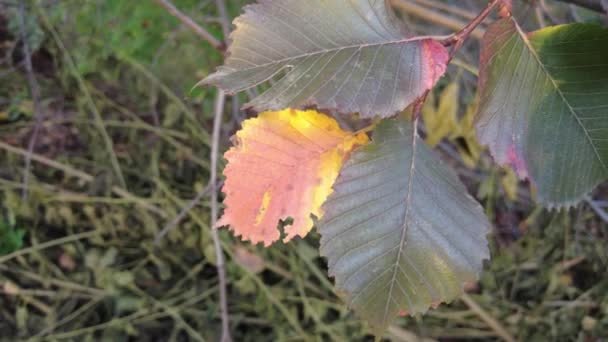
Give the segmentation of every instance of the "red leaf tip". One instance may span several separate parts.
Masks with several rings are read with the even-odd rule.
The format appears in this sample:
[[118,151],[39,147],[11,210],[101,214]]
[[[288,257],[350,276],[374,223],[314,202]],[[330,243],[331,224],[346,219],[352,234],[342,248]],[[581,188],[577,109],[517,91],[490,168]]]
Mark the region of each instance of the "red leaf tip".
[[424,80],[426,89],[430,89],[434,87],[438,80],[445,74],[449,60],[449,54],[447,49],[440,43],[431,39],[423,41],[422,50],[423,60],[429,62],[423,64],[425,67]]

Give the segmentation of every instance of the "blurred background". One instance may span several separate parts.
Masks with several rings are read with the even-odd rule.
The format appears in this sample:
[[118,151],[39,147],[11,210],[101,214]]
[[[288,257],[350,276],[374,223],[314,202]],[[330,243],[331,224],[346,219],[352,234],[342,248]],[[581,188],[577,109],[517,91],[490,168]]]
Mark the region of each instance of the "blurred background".
[[[216,142],[213,138],[215,108],[221,98],[216,89],[193,86],[222,63],[224,55],[161,4],[153,0],[0,0],[0,340],[105,341],[218,341],[221,334],[220,287],[217,252],[211,231],[212,207],[216,206],[210,181],[214,146],[223,154],[240,122],[253,114],[238,110],[251,93],[226,98]],[[494,226],[491,242],[493,256],[479,282],[468,287],[466,296],[421,316],[399,318],[385,336],[393,341],[443,340],[600,341],[608,335],[608,186],[599,187],[585,202],[565,212],[548,211],[536,206],[529,184],[518,181],[513,172],[496,167],[485,150],[477,143],[473,126],[479,45],[486,23],[475,32],[423,109],[427,142],[455,168],[471,193],[482,203]],[[231,333],[234,341],[372,341],[364,324],[336,296],[323,259],[318,254],[319,237],[316,232],[285,245],[280,242],[267,249],[240,241],[224,228],[219,231],[219,246],[225,258],[227,301]],[[418,34],[450,34],[465,25],[488,3],[480,0],[392,0],[394,7],[411,31]],[[606,22],[606,15],[559,1],[515,1],[515,14],[529,31],[553,24],[581,21]],[[173,6],[223,43],[222,23],[227,23],[213,0],[173,0]],[[237,17],[248,0],[225,0],[227,18]],[[220,156],[218,186],[225,161]]]

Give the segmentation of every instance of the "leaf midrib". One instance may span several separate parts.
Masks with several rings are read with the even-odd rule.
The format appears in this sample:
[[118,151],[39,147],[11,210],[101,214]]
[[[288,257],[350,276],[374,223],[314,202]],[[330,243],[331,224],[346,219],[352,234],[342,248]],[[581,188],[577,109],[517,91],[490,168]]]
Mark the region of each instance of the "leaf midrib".
[[559,87],[556,80],[552,77],[551,73],[547,70],[536,51],[532,46],[530,42],[520,28],[518,24],[514,22],[514,25],[518,33],[522,39],[525,45],[528,49],[540,67],[544,72],[550,81],[553,86],[555,90],[559,95],[563,102],[567,107],[574,118],[584,133],[587,140],[589,144],[592,148],[598,160],[603,167],[604,171],[608,172],[608,166],[604,162],[599,153],[595,145],[586,128],[583,124],[578,115],[575,109],[571,106],[569,102]]
[[383,319],[383,323],[387,321],[388,313],[393,294],[393,290],[396,280],[396,276],[399,270],[399,265],[403,252],[403,248],[406,243],[406,234],[408,230],[408,219],[411,209],[411,199],[414,175],[415,175],[417,142],[417,127],[418,119],[415,119],[413,123],[412,132],[412,146],[411,159],[409,169],[409,175],[407,192],[405,200],[406,209],[403,218],[403,225],[400,238],[399,249],[397,253],[396,259],[392,267],[394,268],[392,277],[390,283],[390,287],[387,298],[387,301],[385,305],[385,311]]
[[242,72],[249,71],[260,68],[263,68],[302,58],[326,54],[332,52],[339,52],[347,49],[351,49],[355,48],[362,49],[372,47],[379,47],[389,45],[395,45],[426,40],[436,38],[431,36],[420,36],[418,37],[408,38],[404,39],[374,43],[359,44],[346,46],[327,49],[304,53],[296,56],[292,56],[284,58],[274,61],[262,64],[257,65],[253,67],[236,69],[232,68],[234,72]]

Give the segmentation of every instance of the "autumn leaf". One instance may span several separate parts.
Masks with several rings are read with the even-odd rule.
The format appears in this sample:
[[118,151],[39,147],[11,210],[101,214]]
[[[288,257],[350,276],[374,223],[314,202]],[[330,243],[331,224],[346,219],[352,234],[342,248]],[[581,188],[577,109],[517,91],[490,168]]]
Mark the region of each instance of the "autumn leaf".
[[433,147],[439,144],[443,139],[448,137],[451,133],[457,131],[458,123],[457,117],[459,105],[459,86],[458,82],[453,82],[447,86],[440,96],[438,107],[435,106],[435,99],[434,95],[427,100],[423,108],[422,114],[427,130],[426,142]]
[[481,143],[488,145],[495,159],[499,164],[512,166],[521,178],[528,178],[536,185],[540,202],[550,207],[560,207],[574,205],[596,186],[608,178],[608,29],[595,24],[575,24],[554,26],[527,34],[523,32],[516,22],[511,18],[499,20],[489,28],[483,41],[480,74],[480,104],[477,116],[477,125]]
[[439,97],[438,104],[435,103],[435,94],[431,92],[422,110],[422,115],[427,130],[426,143],[433,147],[439,144],[442,140],[447,139],[454,145],[459,154],[462,159],[463,163],[469,167],[473,168],[478,164],[482,149],[476,136],[476,130],[474,122],[478,102],[474,101],[468,105],[462,118],[458,118],[460,91],[459,82],[453,82],[446,87]]
[[375,116],[388,117],[405,108],[434,86],[446,71],[448,56],[447,49],[438,42],[427,37],[411,37],[395,17],[390,5],[386,0],[370,1],[366,0],[333,1],[321,0],[265,0],[245,7],[245,13],[236,19],[229,53],[224,65],[215,73],[203,80],[202,84],[214,84],[229,92],[243,91],[272,79],[277,80],[269,89],[246,105],[258,111],[277,110],[284,108],[303,108],[315,105],[323,109],[336,109],[343,113],[357,112],[367,118]]
[[277,227],[279,220],[293,217],[293,224],[285,228],[287,241],[297,236],[305,236],[313,226],[311,214],[319,218],[322,216],[321,205],[332,192],[331,188],[338,174],[344,160],[355,147],[366,143],[368,139],[364,133],[355,134],[343,131],[335,120],[315,111],[301,111],[289,109],[276,112],[263,112],[256,118],[245,121],[242,128],[236,135],[236,145],[224,154],[228,162],[224,172],[226,178],[223,191],[226,195],[224,202],[227,207],[217,226],[230,226],[235,234],[254,243],[262,242],[267,246],[280,238],[280,233]]

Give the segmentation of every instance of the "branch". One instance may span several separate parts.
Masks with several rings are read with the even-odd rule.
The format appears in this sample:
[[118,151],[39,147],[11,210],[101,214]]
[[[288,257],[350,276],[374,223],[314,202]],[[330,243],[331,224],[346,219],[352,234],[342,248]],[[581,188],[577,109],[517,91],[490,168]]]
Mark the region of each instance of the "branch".
[[451,53],[452,58],[458,50],[459,50],[463,43],[475,30],[492,12],[494,9],[504,5],[505,4],[504,0],[492,0],[484,10],[480,12],[478,16],[470,22],[463,28],[459,31],[443,42],[444,46],[453,46],[453,49]]
[[20,34],[23,46],[24,59],[28,82],[30,90],[30,94],[32,98],[34,114],[36,123],[28,144],[28,153],[25,159],[25,166],[23,172],[23,182],[24,186],[22,190],[22,201],[27,203],[28,197],[28,192],[29,178],[31,166],[31,156],[33,152],[42,122],[42,117],[40,103],[40,89],[35,76],[32,64],[31,55],[28,39],[28,34],[25,21],[26,13],[24,1],[19,6],[19,24]]
[[469,308],[472,311],[481,319],[500,337],[505,341],[510,342],[516,342],[515,338],[493,317],[488,313],[471,297],[468,294],[464,293],[461,298],[461,299]]
[[588,196],[584,199],[595,212],[604,222],[608,223],[608,212],[603,209],[599,204],[594,201],[591,197]]
[[209,183],[211,187],[211,231],[215,249],[216,257],[216,265],[219,281],[220,299],[222,323],[222,333],[221,342],[231,342],[229,326],[225,269],[225,265],[223,252],[216,226],[218,215],[217,176],[219,145],[224,108],[226,97],[224,91],[218,90],[215,106],[215,110],[211,152],[211,175]]
[[195,198],[188,203],[173,220],[164,227],[155,237],[154,244],[160,245],[161,241],[172,229],[176,227],[195,206],[215,187],[210,184],[208,184],[204,189],[197,194]]
[[196,33],[200,37],[208,42],[216,49],[221,52],[225,52],[226,48],[225,44],[223,43],[206,30],[200,26],[192,19],[179,10],[168,0],[156,0],[156,2],[167,10],[171,14],[179,20],[186,26]]
[[586,8],[597,12],[603,13],[607,13],[608,9],[605,9],[602,5],[601,0],[557,0],[562,2],[571,4]]

